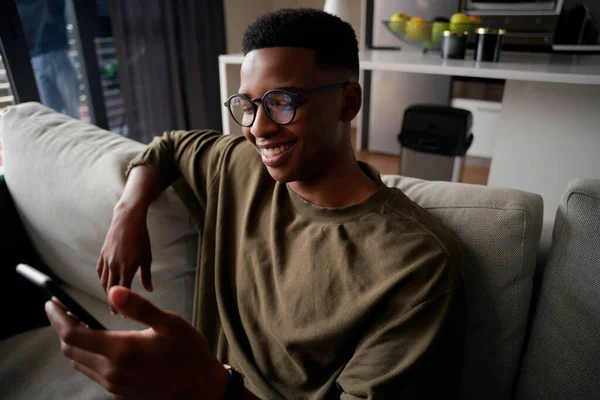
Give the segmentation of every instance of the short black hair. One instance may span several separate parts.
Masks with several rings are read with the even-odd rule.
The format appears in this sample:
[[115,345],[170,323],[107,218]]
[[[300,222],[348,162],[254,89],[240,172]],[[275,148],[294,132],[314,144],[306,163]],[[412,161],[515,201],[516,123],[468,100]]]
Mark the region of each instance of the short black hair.
[[316,50],[316,62],[318,66],[326,68],[334,67],[347,69],[351,74],[351,78],[358,79],[359,67],[357,38],[352,26],[338,17],[318,9],[304,8],[287,8],[264,14],[247,27],[243,37],[242,44],[243,53],[246,54],[253,50],[274,47],[298,47]]

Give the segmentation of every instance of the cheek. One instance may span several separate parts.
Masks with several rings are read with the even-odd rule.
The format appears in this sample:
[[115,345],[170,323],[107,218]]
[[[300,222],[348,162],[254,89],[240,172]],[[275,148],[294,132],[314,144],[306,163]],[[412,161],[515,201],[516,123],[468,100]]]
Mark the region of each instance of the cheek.
[[255,144],[256,140],[256,138],[251,134],[250,129],[251,128],[242,128],[242,132],[244,137],[253,144]]
[[334,127],[338,119],[331,105],[324,102],[320,102],[317,104],[309,104],[299,109],[296,116],[299,122],[301,121],[305,132],[310,132],[309,136],[320,136]]

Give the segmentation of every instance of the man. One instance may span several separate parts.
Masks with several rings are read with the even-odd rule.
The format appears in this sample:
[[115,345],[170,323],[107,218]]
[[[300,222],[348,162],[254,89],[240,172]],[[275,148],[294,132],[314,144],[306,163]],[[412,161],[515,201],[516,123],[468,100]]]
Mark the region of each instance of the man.
[[79,83],[73,62],[68,53],[68,47],[67,25],[65,17],[65,0],[17,0],[17,5],[22,27],[29,50],[32,65],[41,102],[45,105],[59,112],[78,119],[80,102],[79,95]]
[[[146,398],[381,399],[457,397],[460,383],[465,324],[465,307],[462,258],[456,241],[429,215],[398,190],[385,187],[374,169],[355,160],[350,138],[350,123],[361,107],[361,89],[358,83],[358,52],[355,34],[349,24],[319,10],[289,9],[266,14],[248,27],[243,39],[244,58],[239,92],[225,102],[235,120],[243,127],[244,137],[224,136],[212,131],[170,132],[155,140],[132,161],[126,188],[117,206],[98,265],[98,274],[115,310],[152,327],[144,332],[95,332],[78,326],[54,303],[47,303],[47,313],[60,336],[64,352],[78,369],[117,395]],[[128,289],[139,266],[144,286],[151,291],[149,241],[145,223],[148,207],[160,192],[181,175],[196,195],[188,205],[201,228],[194,328],[172,314],[158,309]],[[233,365],[228,372],[221,363]]]

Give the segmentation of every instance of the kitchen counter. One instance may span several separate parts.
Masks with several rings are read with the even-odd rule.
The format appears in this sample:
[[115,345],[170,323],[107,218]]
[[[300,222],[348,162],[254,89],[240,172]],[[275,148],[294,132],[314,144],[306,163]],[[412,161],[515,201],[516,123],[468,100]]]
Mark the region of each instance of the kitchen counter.
[[[439,52],[432,52],[425,54],[415,51],[379,50],[362,50],[359,56],[360,68],[364,70],[375,70],[405,72],[485,78],[519,80],[535,82],[544,82],[600,85],[600,55],[578,55],[531,53],[517,53],[505,52],[501,53],[501,61],[496,63],[484,62],[476,62],[472,60],[473,52],[468,50],[466,60],[442,60]],[[220,62],[227,64],[241,64],[244,59],[244,54],[219,55]]]
[[505,52],[501,53],[500,62],[494,63],[473,61],[473,52],[468,52],[465,60],[442,60],[439,52],[424,53],[412,51],[366,50],[360,53],[360,69],[405,72],[485,78],[519,80],[535,82],[545,82],[600,85],[600,56],[588,55],[583,56],[560,54],[514,53]]

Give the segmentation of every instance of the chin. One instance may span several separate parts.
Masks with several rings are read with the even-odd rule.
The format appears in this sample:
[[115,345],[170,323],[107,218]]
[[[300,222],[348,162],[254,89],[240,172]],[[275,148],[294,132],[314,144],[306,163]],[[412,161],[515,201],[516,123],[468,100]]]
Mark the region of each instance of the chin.
[[269,167],[267,166],[266,168],[273,179],[281,183],[287,183],[292,182],[298,180],[296,176],[297,175],[290,171],[287,171],[281,168],[277,168]]

